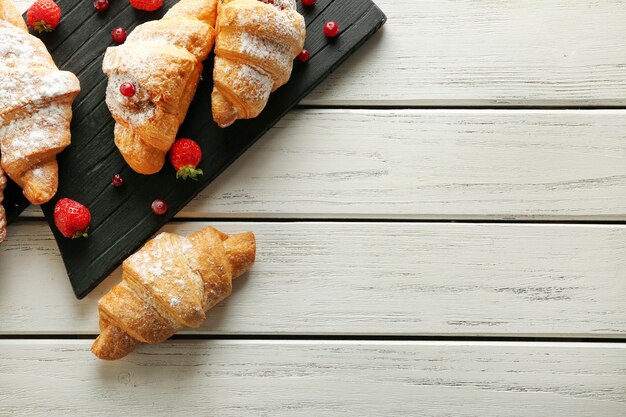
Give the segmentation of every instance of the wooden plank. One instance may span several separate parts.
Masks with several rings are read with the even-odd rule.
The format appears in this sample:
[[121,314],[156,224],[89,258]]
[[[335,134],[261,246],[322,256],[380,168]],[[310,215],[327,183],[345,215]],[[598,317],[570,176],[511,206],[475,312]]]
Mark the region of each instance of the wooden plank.
[[[459,106],[488,105],[493,106],[522,105],[625,106],[626,74],[623,69],[626,64],[626,2],[622,0],[592,1],[553,0],[495,1],[451,0],[375,0],[390,19],[384,29],[304,101],[307,105],[376,105]],[[24,11],[29,2],[18,0]],[[336,18],[341,24],[341,15]]]
[[89,352],[90,340],[0,340],[0,414],[37,416],[98,415],[149,415],[260,416],[405,416],[442,417],[446,416],[519,417],[554,416],[585,417],[590,416],[617,417],[626,415],[625,377],[626,346],[622,344],[405,342],[229,341],[212,340],[178,341],[157,346],[145,346],[124,360],[111,363],[98,362]]
[[[626,129],[626,110],[591,111],[423,110],[366,111],[326,110],[299,110],[291,113],[185,208],[178,217],[187,218],[326,218],[483,219],[626,220],[626,142],[622,134]],[[32,210],[31,215],[41,216],[40,210]]]
[[[216,223],[217,227],[231,233],[246,230],[254,230],[258,239],[258,261],[248,276],[236,282],[233,296],[213,310],[204,326],[192,332],[201,334],[412,335],[625,337],[626,332],[626,226],[542,225],[423,223],[274,223]],[[83,301],[75,300],[52,237],[45,223],[31,221],[11,227],[9,239],[0,248],[0,334],[94,334],[98,332],[96,300],[121,279],[120,271],[116,272]],[[199,222],[170,224],[165,230],[187,234],[206,225]]]

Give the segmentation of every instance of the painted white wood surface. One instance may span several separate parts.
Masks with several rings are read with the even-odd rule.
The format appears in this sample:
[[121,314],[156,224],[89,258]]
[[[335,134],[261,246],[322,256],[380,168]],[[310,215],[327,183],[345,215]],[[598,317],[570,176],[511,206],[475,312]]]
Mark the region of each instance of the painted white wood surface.
[[[590,111],[428,110],[351,111],[341,110],[300,110],[293,111],[185,208],[178,217],[237,218],[346,218],[463,219],[583,219],[626,220],[626,110]],[[27,214],[41,217],[41,210],[33,208]]]
[[[354,334],[427,335],[535,335],[552,336],[623,337],[626,333],[626,226],[387,223],[216,223],[229,233],[252,229],[258,237],[258,261],[247,278],[236,281],[234,295],[211,312],[208,322],[195,333],[210,334],[313,334],[336,335]],[[43,222],[29,222],[13,226],[11,238],[0,247],[0,334],[36,333],[51,334],[98,333],[96,300],[122,277],[118,271],[84,300],[75,300],[50,231]],[[203,227],[203,222],[170,224],[165,230],[186,234]]]
[[[78,415],[144,415],[157,416],[192,415],[233,417],[252,416],[355,416],[492,417],[511,416],[623,417],[626,413],[626,346],[622,344],[401,342],[229,341],[178,341],[158,346],[144,346],[126,359],[111,363],[98,362],[89,352],[90,340],[0,340],[0,414],[39,417]],[[49,389],[61,383],[64,389]]]
[[[388,22],[380,32],[305,100],[303,104],[322,105],[361,104],[450,106],[469,105],[626,105],[626,74],[624,67],[626,63],[626,1],[620,0],[510,0],[506,1],[444,0],[375,0],[388,17]],[[30,2],[20,0],[19,5],[25,10]],[[331,17],[341,24],[341,15]]]

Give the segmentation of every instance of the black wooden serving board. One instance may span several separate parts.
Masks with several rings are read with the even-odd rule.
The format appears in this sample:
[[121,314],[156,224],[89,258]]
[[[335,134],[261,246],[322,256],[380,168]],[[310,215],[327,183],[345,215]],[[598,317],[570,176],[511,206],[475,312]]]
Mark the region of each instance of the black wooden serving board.
[[[177,1],[166,0],[163,8],[155,12],[141,12],[130,7],[127,0],[112,0],[109,10],[101,14],[96,13],[90,0],[58,0],[63,16],[57,31],[42,37],[59,67],[75,73],[80,80],[82,91],[75,101],[72,127],[72,145],[59,156],[60,170],[59,190],[54,200],[42,207],[58,243],[74,292],[78,298],[83,298],[127,257],[156,232],[195,196],[380,28],[387,19],[371,0],[318,0],[314,7],[298,6],[307,23],[306,49],[312,53],[308,64],[296,63],[290,82],[271,95],[267,108],[256,119],[237,122],[229,128],[221,129],[212,121],[210,97],[212,89],[212,55],[206,61],[202,81],[178,136],[193,138],[201,145],[204,156],[201,166],[205,174],[197,182],[176,180],[174,171],[168,162],[160,173],[150,176],[137,175],[124,162],[113,142],[113,121],[104,102],[106,78],[100,69],[105,48],[112,45],[110,33],[115,26],[125,27],[129,31],[138,24],[161,17]],[[89,239],[65,239],[54,226],[52,213],[58,198],[72,198],[89,207],[93,216]],[[7,190],[6,205],[10,218],[14,219],[26,206],[19,190],[13,185]],[[324,23],[337,20],[342,33],[337,39],[329,40],[323,34]],[[164,199],[170,208],[165,216],[156,216],[151,211],[151,202],[158,198]],[[126,178],[126,185],[118,189],[111,186],[111,177],[119,172]]]

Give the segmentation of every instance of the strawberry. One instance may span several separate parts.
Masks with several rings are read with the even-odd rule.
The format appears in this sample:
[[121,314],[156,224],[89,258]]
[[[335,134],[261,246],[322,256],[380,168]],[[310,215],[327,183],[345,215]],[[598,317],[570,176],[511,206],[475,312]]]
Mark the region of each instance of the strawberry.
[[203,171],[200,169],[196,169],[202,158],[202,152],[198,144],[194,140],[183,138],[175,141],[170,150],[169,157],[170,162],[177,171],[176,177],[177,179],[181,178],[185,180],[189,178],[196,180],[198,175],[203,175]]
[[28,24],[35,30],[40,33],[53,31],[57,26],[59,22],[61,14],[61,11],[58,5],[52,0],[36,0],[28,10],[27,17]]
[[163,4],[163,0],[130,0],[130,4],[135,8],[140,10],[153,11],[159,9]]
[[60,232],[67,238],[71,238],[88,237],[87,231],[91,221],[91,215],[89,209],[83,205],[73,200],[67,198],[63,198],[57,202],[54,211],[54,217],[55,223]]

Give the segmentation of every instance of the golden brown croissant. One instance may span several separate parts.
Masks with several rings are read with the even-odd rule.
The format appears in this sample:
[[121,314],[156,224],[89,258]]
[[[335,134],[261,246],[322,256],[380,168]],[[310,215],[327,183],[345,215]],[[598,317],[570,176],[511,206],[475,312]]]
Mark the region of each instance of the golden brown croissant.
[[[214,28],[217,11],[217,0],[182,0],[165,14],[161,20],[148,22],[138,26],[121,46],[108,48],[103,61],[103,70],[109,78],[106,96],[106,102],[116,122],[115,131],[115,142],[127,163],[139,174],[152,174],[158,172],[164,164],[165,156],[175,139],[177,132],[185,117],[196,90],[202,70],[202,63],[213,48],[215,36]],[[131,83],[135,90],[134,95],[128,97],[121,94],[120,87],[124,83]]]
[[199,327],[205,319],[205,312],[230,295],[232,288],[232,280],[240,276],[248,270],[255,260],[256,247],[255,238],[251,232],[230,236],[208,227],[187,237],[166,233],[161,233],[123,263],[123,281],[99,300],[100,326],[101,333],[90,350],[99,358],[109,360],[119,359],[127,355],[141,342],[153,344],[166,340],[183,327]]
[[214,89],[212,95],[212,107],[213,117],[219,126],[227,127],[239,119],[256,118],[265,107],[271,93],[286,83],[291,75],[294,59],[303,49],[306,33],[304,18],[297,12],[295,0],[275,0],[271,2],[254,0],[220,0],[218,11],[214,77]]
[[7,225],[6,218],[6,214],[4,208],[2,204],[4,195],[4,190],[6,186],[7,180],[1,167],[0,168],[0,244],[4,241],[6,237],[6,229]]
[[58,166],[55,156],[70,144],[70,132],[69,127],[72,114],[71,106],[80,89],[79,81],[71,72],[59,71],[42,42],[37,38],[30,35],[20,14],[12,4],[5,0],[0,0],[0,147],[2,155],[2,165],[7,174],[22,188],[27,199],[34,204],[41,204],[50,200],[56,193],[58,185]]

